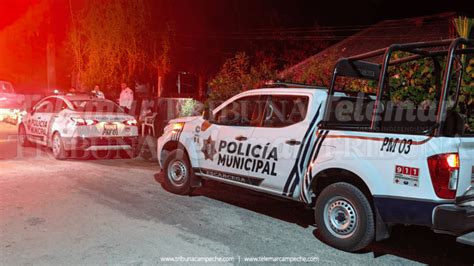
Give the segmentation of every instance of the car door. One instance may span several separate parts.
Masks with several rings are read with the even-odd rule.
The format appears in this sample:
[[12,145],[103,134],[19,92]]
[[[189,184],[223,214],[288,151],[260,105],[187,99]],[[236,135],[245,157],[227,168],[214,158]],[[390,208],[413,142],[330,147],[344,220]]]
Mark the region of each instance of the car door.
[[255,128],[252,135],[252,139],[255,150],[261,150],[259,166],[248,174],[262,180],[260,188],[268,192],[282,194],[296,163],[298,156],[303,156],[298,153],[303,147],[303,139],[310,123],[312,119],[308,114],[308,106],[312,95],[286,94],[274,95],[269,97],[265,112],[261,126]]
[[66,115],[66,111],[68,107],[67,103],[62,99],[58,98],[54,98],[51,102],[53,103],[53,111],[50,118],[48,129],[48,136],[51,140],[52,134],[53,132],[58,131],[62,135],[67,132],[67,127],[68,119]]
[[32,113],[28,117],[27,122],[27,133],[30,140],[39,144],[46,145],[47,143],[48,134],[51,118],[53,114],[54,108],[54,104],[52,98],[46,99],[40,102],[33,108]]
[[246,96],[238,98],[222,107],[218,107],[211,120],[209,128],[203,128],[200,132],[200,138],[202,141],[198,154],[202,155],[199,159],[200,171],[204,174],[213,177],[253,185],[261,182],[262,180],[248,177],[248,172],[253,166],[248,150],[251,145],[251,138],[255,123],[259,123],[260,119],[259,114],[263,114],[263,110],[265,102],[261,95],[255,96]]

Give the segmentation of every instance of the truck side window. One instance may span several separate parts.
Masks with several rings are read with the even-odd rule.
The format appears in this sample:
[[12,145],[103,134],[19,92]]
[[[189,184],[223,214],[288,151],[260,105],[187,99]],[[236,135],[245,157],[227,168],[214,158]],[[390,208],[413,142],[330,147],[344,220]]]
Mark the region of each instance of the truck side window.
[[375,104],[374,95],[361,92],[356,94],[348,93],[341,95],[331,97],[329,113],[329,119],[327,123],[329,126],[341,129],[356,130],[364,130],[370,128],[374,105]]
[[267,96],[261,96],[249,96],[240,98],[228,104],[215,115],[214,123],[223,125],[236,126],[260,126],[261,121],[263,112],[265,105]]
[[306,117],[309,98],[307,96],[291,95],[275,95],[270,97],[265,113],[263,124],[264,127],[284,127],[303,121]]

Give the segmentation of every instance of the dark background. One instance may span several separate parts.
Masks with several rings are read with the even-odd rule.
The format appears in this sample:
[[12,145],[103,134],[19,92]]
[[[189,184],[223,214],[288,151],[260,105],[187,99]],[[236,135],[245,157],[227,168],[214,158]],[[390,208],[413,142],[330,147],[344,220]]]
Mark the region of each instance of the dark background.
[[[422,16],[448,12],[456,12],[461,15],[473,16],[474,4],[470,1],[404,1],[369,0],[363,1],[250,0],[150,0],[153,16],[157,23],[171,23],[174,28],[174,41],[172,46],[171,71],[170,76],[173,83],[178,71],[198,72],[203,70],[210,77],[216,72],[225,59],[231,57],[238,51],[245,51],[254,60],[258,60],[259,55],[273,56],[280,69],[294,64],[308,56],[369,26],[382,20]],[[18,90],[25,92],[40,90],[45,87],[45,44],[48,33],[53,33],[56,44],[57,87],[66,88],[70,87],[70,59],[65,42],[70,20],[70,13],[80,9],[85,0],[0,0],[0,45],[3,30],[13,27],[35,8],[45,3],[49,4],[52,8],[45,19],[39,18],[36,26],[34,18],[29,20],[34,33],[25,40],[24,35],[18,34],[18,45],[0,46],[0,79],[7,79],[13,81]],[[283,52],[291,49],[296,51],[294,56],[278,56]],[[150,31],[159,30],[150,27]]]

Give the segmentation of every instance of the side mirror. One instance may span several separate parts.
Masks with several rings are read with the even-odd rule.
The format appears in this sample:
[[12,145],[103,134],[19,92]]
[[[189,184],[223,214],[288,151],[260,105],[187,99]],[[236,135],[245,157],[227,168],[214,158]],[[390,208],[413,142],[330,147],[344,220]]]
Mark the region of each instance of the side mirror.
[[209,120],[211,111],[210,112],[209,108],[208,108],[204,109],[204,110],[202,114],[203,119],[205,120]]
[[202,116],[204,120],[206,120],[212,122],[213,120],[213,116],[212,112],[209,108],[205,108],[207,109],[204,109]]

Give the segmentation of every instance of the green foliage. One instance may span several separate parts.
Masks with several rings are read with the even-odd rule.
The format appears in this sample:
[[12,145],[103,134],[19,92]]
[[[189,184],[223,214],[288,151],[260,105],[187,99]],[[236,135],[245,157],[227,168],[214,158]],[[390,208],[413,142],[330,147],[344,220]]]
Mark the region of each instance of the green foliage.
[[468,38],[470,34],[470,32],[474,24],[474,19],[460,16],[456,19],[454,19],[454,23],[459,36],[464,38]]
[[[412,61],[402,64],[388,67],[388,83],[390,100],[397,103],[409,100],[417,105],[421,104],[424,100],[433,100],[438,86],[433,75],[433,70],[434,66],[432,60],[427,58],[419,60]],[[406,56],[406,53],[398,52],[393,55],[393,59],[397,59]]]
[[180,105],[179,115],[180,117],[184,117],[196,115],[197,110],[200,108],[200,103],[197,101],[193,99],[186,99],[180,103],[181,107]]
[[238,53],[232,58],[226,60],[222,67],[215,77],[208,82],[212,90],[207,101],[223,101],[243,91],[263,86],[265,81],[273,79],[276,77],[276,73],[275,66],[269,61],[264,60],[264,61],[252,66],[249,58],[245,53]]

